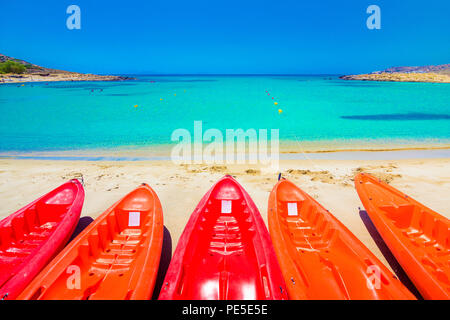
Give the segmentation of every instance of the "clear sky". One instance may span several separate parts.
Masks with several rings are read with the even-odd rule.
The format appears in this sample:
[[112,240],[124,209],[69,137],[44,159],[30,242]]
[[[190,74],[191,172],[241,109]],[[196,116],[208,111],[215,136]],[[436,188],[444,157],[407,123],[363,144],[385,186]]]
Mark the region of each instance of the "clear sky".
[[[71,0],[16,0],[2,2],[0,12],[0,53],[26,60],[44,66],[81,72],[104,73],[216,73],[259,74],[263,73],[294,74],[343,74],[375,71],[392,66],[440,64],[450,63],[450,1],[446,0],[276,0],[270,1],[258,0]],[[75,4],[81,8],[81,30],[68,30],[66,26],[67,6]],[[369,30],[366,26],[367,15],[366,10],[371,3],[381,7],[381,30]]]

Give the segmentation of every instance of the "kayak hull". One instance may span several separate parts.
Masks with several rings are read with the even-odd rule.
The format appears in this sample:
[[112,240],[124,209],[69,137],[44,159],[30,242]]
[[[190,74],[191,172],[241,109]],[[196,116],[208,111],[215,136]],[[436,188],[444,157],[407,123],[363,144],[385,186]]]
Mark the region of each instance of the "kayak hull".
[[71,180],[29,204],[0,222],[0,299],[15,299],[40,271],[66,244],[73,232],[79,220],[84,200],[84,189],[78,180]]
[[290,181],[282,179],[274,187],[269,197],[268,214],[269,229],[287,287],[290,298],[301,300],[333,300],[414,299],[414,297],[392,273],[340,222],[327,210],[306,193]]
[[147,185],[143,184],[118,201],[90,224],[40,273],[18,298],[25,300],[141,300],[150,299],[154,288],[161,253],[163,237],[163,215],[160,202],[155,192]]
[[271,242],[270,237],[259,212],[247,192],[231,176],[225,176],[214,185],[204,196],[192,214],[179,241],[168,269],[159,298],[161,300],[248,300],[287,299],[287,295],[284,282]]
[[366,210],[374,225],[386,244],[418,290],[425,299],[450,299],[450,220],[428,208],[396,189],[382,182],[369,174],[364,173],[355,176],[355,185],[360,198]]

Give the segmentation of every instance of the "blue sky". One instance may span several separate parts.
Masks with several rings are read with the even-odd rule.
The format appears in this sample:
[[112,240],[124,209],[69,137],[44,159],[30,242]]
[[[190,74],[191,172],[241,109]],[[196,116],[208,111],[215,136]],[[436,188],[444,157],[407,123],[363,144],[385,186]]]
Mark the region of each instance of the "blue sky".
[[[193,0],[189,1],[171,0],[129,0],[125,1],[99,0],[28,0],[15,0],[2,2],[0,16],[0,53],[19,58],[44,66],[81,72],[106,73],[216,73],[259,74],[263,73],[294,74],[339,74],[367,72],[400,65],[421,65],[450,63],[450,18],[450,1],[444,0],[368,0],[314,0],[272,0]],[[81,9],[81,30],[68,30],[66,26],[66,7],[76,3]],[[371,3],[381,7],[381,30],[369,30],[366,26],[367,16],[366,9]]]

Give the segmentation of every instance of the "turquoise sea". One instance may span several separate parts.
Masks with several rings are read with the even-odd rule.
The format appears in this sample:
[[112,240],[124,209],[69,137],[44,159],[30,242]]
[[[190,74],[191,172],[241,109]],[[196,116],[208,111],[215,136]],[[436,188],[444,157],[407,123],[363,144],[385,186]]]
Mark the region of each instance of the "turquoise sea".
[[125,147],[144,147],[170,144],[171,133],[178,128],[185,128],[192,132],[194,120],[203,121],[203,130],[214,128],[222,130],[225,136],[225,129],[279,129],[280,139],[286,143],[297,141],[308,144],[331,142],[338,145],[357,141],[368,145],[380,142],[386,143],[400,141],[407,144],[450,143],[450,84],[342,81],[336,76],[136,76],[138,80],[118,82],[55,82],[0,85],[0,153],[94,149],[105,149]]

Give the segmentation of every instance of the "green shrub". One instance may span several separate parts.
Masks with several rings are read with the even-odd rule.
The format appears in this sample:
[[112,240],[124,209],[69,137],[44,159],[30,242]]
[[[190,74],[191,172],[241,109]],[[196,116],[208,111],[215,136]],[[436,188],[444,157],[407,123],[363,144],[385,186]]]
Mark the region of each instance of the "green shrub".
[[0,63],[0,73],[10,73],[21,74],[25,72],[27,68],[23,65],[19,63],[14,61],[9,60],[2,63]]

